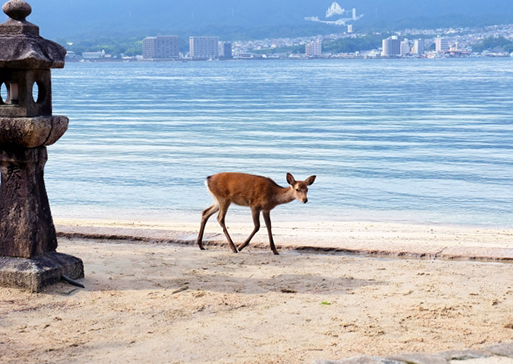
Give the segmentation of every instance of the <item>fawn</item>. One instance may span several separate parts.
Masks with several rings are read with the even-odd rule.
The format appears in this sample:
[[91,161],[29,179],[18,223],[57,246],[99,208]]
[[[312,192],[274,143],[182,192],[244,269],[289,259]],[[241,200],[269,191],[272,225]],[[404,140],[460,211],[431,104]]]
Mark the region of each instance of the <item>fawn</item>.
[[[304,203],[308,202],[307,196],[308,188],[316,179],[315,175],[309,177],[303,181],[296,181],[291,174],[287,172],[286,179],[290,186],[285,188],[281,187],[270,178],[249,174],[224,172],[207,177],[206,185],[214,198],[213,204],[202,212],[201,224],[197,241],[200,249],[204,250],[202,242],[204,232],[207,221],[214,214],[219,211],[217,219],[223,230],[232,251],[236,253],[248,245],[253,237],[260,230],[260,212],[262,212],[267,229],[271,249],[274,254],[278,255],[274,242],[271,228],[270,211],[278,205],[288,203],[296,199]],[[225,216],[231,203],[242,206],[247,206],[251,209],[254,225],[254,229],[247,239],[237,248],[230,237],[225,224]]]

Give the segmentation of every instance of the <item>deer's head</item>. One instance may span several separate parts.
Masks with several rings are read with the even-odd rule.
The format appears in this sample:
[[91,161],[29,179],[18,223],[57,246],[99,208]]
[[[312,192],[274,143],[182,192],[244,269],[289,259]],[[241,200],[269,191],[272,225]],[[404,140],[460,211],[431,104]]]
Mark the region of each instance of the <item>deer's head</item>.
[[304,203],[308,202],[307,194],[308,190],[308,186],[314,183],[316,176],[314,175],[309,177],[303,181],[296,181],[292,174],[287,173],[287,181],[292,188],[294,198]]

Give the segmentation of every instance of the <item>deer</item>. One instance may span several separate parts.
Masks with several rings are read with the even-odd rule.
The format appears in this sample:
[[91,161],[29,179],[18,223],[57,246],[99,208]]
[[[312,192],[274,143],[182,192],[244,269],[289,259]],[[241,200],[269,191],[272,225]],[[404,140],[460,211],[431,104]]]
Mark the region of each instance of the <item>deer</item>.
[[[237,253],[245,248],[260,228],[260,212],[263,215],[267,230],[271,250],[275,255],[279,255],[273,240],[270,213],[276,206],[298,200],[304,203],[308,202],[307,194],[309,186],[314,183],[317,176],[313,175],[302,181],[296,181],[292,174],[286,173],[286,179],[289,185],[285,188],[280,186],[270,178],[251,174],[232,172],[224,172],[207,177],[205,185],[214,198],[213,204],[202,212],[200,229],[197,240],[198,245],[201,250],[205,250],[203,243],[203,237],[206,224],[209,218],[218,211],[217,219],[233,253]],[[242,206],[248,206],[251,210],[254,226],[253,230],[249,236],[243,243],[236,247],[229,234],[225,222],[225,217],[231,203]]]

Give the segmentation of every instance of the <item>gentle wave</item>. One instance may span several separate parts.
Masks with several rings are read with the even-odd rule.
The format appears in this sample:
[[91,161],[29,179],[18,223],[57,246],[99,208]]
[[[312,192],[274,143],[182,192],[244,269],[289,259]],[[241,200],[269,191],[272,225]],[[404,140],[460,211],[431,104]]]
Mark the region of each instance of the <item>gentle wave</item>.
[[[319,219],[405,221],[409,222],[506,226],[513,226],[513,94],[513,59],[469,59],[465,60],[397,60],[224,62],[85,64],[68,64],[65,69],[53,71],[54,114],[68,115],[71,127],[60,141],[49,148],[46,181],[55,217],[104,218],[114,217],[170,219],[180,215],[199,214],[211,200],[203,185],[205,176],[221,171],[233,170],[270,176],[284,186],[286,171],[301,179],[315,173],[318,177],[311,189],[309,206],[288,205],[276,209],[276,215],[309,214]],[[247,214],[243,209],[234,209],[238,213]]]

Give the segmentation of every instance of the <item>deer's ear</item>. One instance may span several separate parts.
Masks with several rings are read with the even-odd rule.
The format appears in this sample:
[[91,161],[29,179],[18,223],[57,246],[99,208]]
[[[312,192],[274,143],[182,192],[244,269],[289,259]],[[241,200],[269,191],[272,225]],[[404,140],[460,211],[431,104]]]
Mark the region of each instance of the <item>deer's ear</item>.
[[307,186],[309,186],[314,183],[314,182],[316,178],[316,176],[314,175],[312,176],[311,176],[304,181]]
[[296,182],[293,176],[291,175],[293,174],[287,173],[286,177],[287,181],[290,185],[294,185]]

